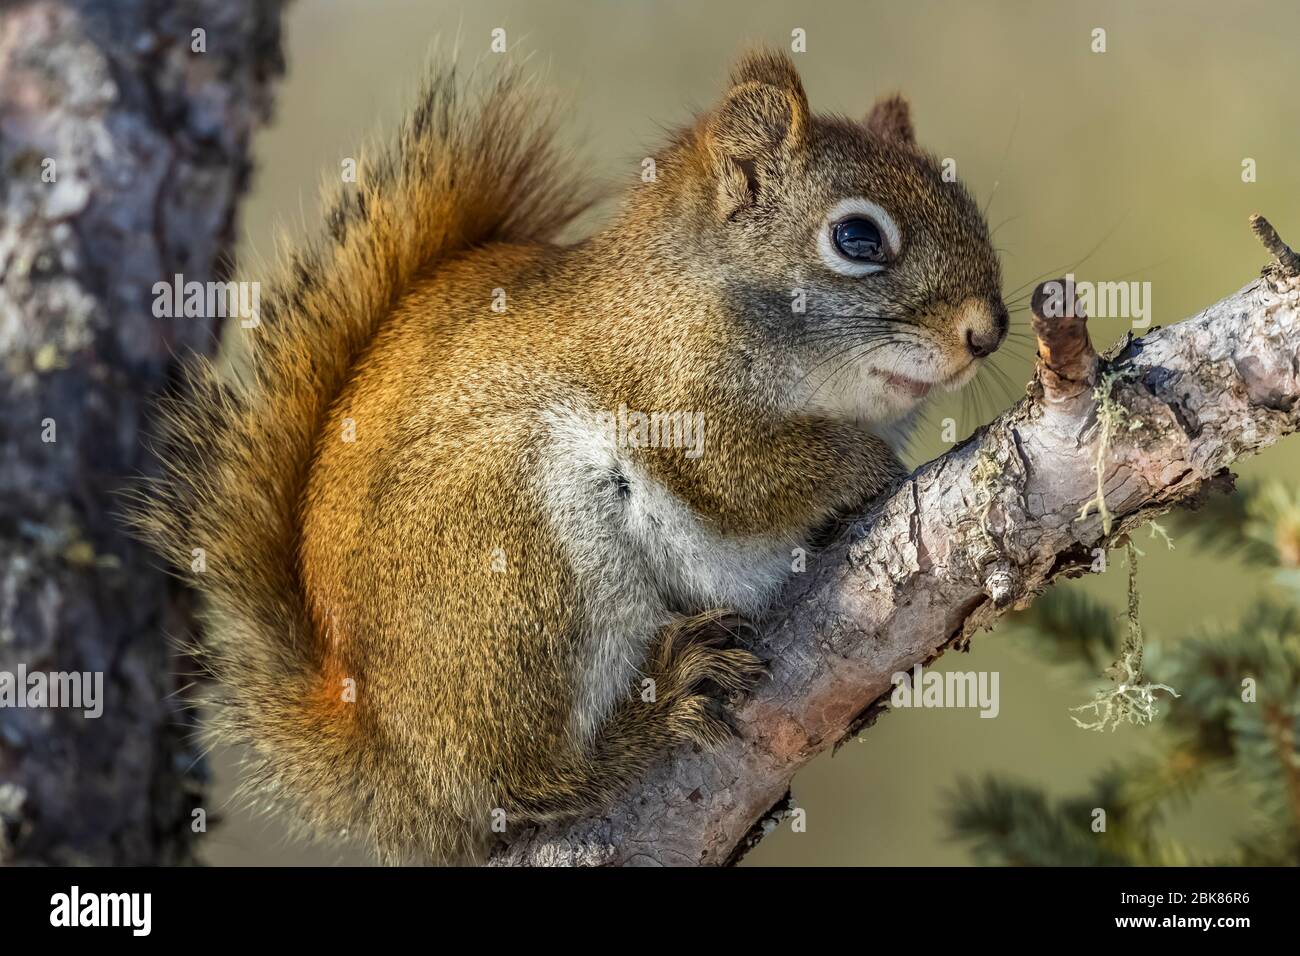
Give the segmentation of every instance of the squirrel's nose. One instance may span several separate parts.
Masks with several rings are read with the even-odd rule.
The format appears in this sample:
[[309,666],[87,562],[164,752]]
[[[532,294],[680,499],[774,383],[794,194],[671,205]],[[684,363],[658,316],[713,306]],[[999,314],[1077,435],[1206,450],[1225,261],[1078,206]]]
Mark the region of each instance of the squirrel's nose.
[[968,349],[974,358],[983,358],[993,353],[1001,342],[1001,332],[977,333],[972,329],[967,331],[966,342]]
[[984,358],[996,351],[1005,336],[1009,323],[1009,316],[1004,308],[999,308],[994,316],[993,328],[979,331],[973,328],[968,328],[966,334],[966,343],[969,351],[974,358]]

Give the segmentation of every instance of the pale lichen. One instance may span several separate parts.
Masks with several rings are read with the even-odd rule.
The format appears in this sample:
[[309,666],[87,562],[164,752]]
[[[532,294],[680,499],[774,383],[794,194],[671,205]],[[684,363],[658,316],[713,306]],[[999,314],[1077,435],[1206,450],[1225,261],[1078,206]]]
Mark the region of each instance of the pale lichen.
[[1171,687],[1162,683],[1147,683],[1142,680],[1140,665],[1130,653],[1125,653],[1112,667],[1115,683],[1113,687],[1097,692],[1093,700],[1083,705],[1071,708],[1072,713],[1091,709],[1096,720],[1086,721],[1070,716],[1077,726],[1087,730],[1103,731],[1109,727],[1113,732],[1122,723],[1126,722],[1140,726],[1150,723],[1158,713],[1155,692],[1163,690],[1175,697],[1181,696]]
[[1093,465],[1097,483],[1096,496],[1083,505],[1077,520],[1086,519],[1095,508],[1101,519],[1103,533],[1109,536],[1113,522],[1113,517],[1107,505],[1104,492],[1105,464],[1111,442],[1117,433],[1131,431],[1141,428],[1143,424],[1140,420],[1132,418],[1126,408],[1114,397],[1114,387],[1117,383],[1131,379],[1136,373],[1130,368],[1103,370],[1092,394],[1097,403],[1098,438],[1096,454]]
[[[1163,691],[1175,697],[1181,696],[1171,687],[1162,683],[1148,683],[1143,675],[1143,652],[1144,638],[1140,619],[1139,594],[1137,583],[1137,559],[1140,553],[1130,540],[1126,545],[1128,565],[1128,631],[1119,657],[1105,672],[1112,682],[1112,687],[1097,691],[1092,701],[1071,709],[1071,718],[1079,728],[1101,732],[1109,728],[1112,732],[1125,722],[1139,726],[1149,724],[1158,713],[1155,692]],[[1091,710],[1095,719],[1088,721],[1075,717],[1072,713]],[[1166,533],[1153,523],[1153,536],[1159,531],[1172,549],[1172,542]]]
[[972,471],[972,487],[975,493],[975,513],[981,533],[989,547],[996,551],[998,547],[988,527],[989,518],[993,504],[996,499],[1001,477],[1001,470],[991,447],[986,447],[981,452]]

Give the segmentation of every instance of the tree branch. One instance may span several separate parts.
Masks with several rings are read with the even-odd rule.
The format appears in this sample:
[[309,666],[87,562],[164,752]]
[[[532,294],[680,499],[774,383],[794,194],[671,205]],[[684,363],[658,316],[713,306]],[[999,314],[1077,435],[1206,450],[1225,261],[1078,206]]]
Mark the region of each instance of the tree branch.
[[[1275,258],[1263,277],[1183,323],[1123,342],[1109,360],[1098,360],[1081,315],[1053,315],[1042,286],[1034,297],[1034,327],[1039,339],[1038,370],[1025,398],[964,444],[922,467],[791,583],[780,605],[761,626],[754,650],[770,662],[770,677],[732,715],[738,735],[716,752],[677,749],[605,815],[515,833],[493,856],[492,865],[630,865],[721,864],[734,860],[776,824],[793,775],[815,755],[855,733],[883,709],[893,676],[965,642],[1011,607],[1024,607],[1055,578],[1087,572],[1098,549],[1174,506],[1191,502],[1208,486],[1225,482],[1225,468],[1300,428],[1300,263],[1263,219],[1251,224]],[[1124,407],[1127,425],[1107,437],[1098,423],[1098,391]],[[1107,440],[1101,485],[1112,524],[1108,535],[1095,506],[1083,520],[1078,516],[1098,495],[1098,445]]]

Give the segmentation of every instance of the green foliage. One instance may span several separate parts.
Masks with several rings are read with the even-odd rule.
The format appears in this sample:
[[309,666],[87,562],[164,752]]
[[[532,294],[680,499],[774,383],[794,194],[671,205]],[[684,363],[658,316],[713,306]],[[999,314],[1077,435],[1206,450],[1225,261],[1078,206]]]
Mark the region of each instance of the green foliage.
[[1293,575],[1300,564],[1300,486],[1291,489],[1279,482],[1271,482],[1263,486],[1241,486],[1235,494],[1215,496],[1194,512],[1184,512],[1179,515],[1179,536],[1225,557],[1234,557],[1252,565],[1277,568],[1284,575]]
[[1100,672],[1113,660],[1120,641],[1116,613],[1081,592],[1065,587],[1055,587],[1038,598],[1028,611],[1016,616],[1013,623],[1032,630],[1036,636],[1045,638],[1034,645],[1054,663],[1079,665],[1090,673]]
[[[1162,644],[1150,642],[1145,668],[1153,678],[1177,688],[1181,698],[1160,710],[1152,755],[1120,762],[1104,772],[1081,794],[1053,802],[1041,788],[996,777],[960,781],[948,799],[945,814],[952,835],[969,843],[978,862],[1017,865],[1169,865],[1173,864],[1294,865],[1300,862],[1300,490],[1276,484],[1247,488],[1213,502],[1181,523],[1179,539],[1274,571],[1275,592],[1232,627],[1210,628]],[[1114,659],[1123,641],[1119,625],[1121,613],[1071,589],[1056,587],[1014,621],[1055,664],[1083,668],[1092,675]],[[1255,809],[1232,853],[1206,860],[1162,834],[1169,812],[1216,779],[1245,788]],[[1105,811],[1105,830],[1095,825],[1099,811]]]
[[[1116,769],[1101,775],[1086,793],[1053,803],[1039,788],[990,776],[977,781],[963,778],[949,797],[949,824],[955,835],[972,843],[972,853],[979,863],[1039,866],[1179,865],[1190,862],[1175,845],[1158,841],[1151,824],[1149,807],[1133,802],[1124,792],[1125,776]],[[1093,832],[1098,809],[1105,811],[1105,831]]]

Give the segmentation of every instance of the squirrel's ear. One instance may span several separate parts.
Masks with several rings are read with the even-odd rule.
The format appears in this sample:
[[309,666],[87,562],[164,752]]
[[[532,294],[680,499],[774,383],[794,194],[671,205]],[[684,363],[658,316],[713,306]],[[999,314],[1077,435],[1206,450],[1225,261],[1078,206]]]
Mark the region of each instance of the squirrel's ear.
[[915,133],[911,117],[911,109],[907,100],[900,94],[891,94],[879,98],[873,106],[865,120],[868,130],[880,138],[894,141],[909,145],[916,145]]
[[808,108],[805,94],[793,65],[782,54],[758,53],[745,57],[732,72],[733,86],[708,119],[706,129],[708,148],[721,181],[721,202],[728,214],[741,206],[753,202],[764,186],[804,144],[808,123]]
[[708,125],[710,147],[718,154],[739,161],[752,160],[773,155],[774,151],[796,149],[802,142],[807,121],[806,108],[788,90],[765,83],[750,81],[733,87],[711,116]]

